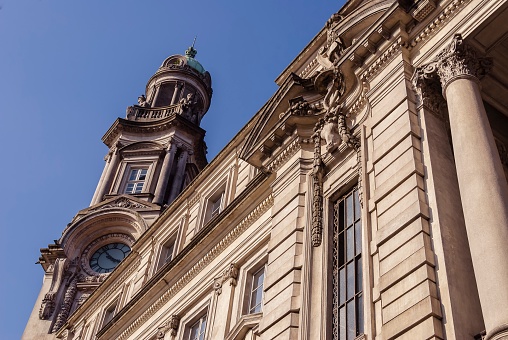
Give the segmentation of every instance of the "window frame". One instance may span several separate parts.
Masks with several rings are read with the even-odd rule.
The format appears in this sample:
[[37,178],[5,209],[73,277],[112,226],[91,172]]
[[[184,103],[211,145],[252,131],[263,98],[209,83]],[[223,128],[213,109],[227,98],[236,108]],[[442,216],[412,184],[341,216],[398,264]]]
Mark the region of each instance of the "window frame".
[[[248,307],[245,313],[249,315],[251,314],[262,313],[264,305],[264,284],[266,276],[266,264],[251,273],[249,278],[251,282],[250,281],[250,286],[248,303]],[[256,305],[252,306],[252,301],[253,303],[252,297],[261,287],[261,296],[260,301],[256,301]],[[262,275],[263,277],[261,284],[254,288],[255,281],[254,279],[259,272],[263,271]],[[255,307],[259,306],[259,311],[255,311]]]
[[[332,334],[336,335],[338,339],[355,339],[365,334],[365,316],[368,312],[366,306],[365,285],[365,258],[369,257],[365,253],[364,237],[365,229],[362,213],[363,209],[359,201],[359,192],[357,187],[351,187],[346,191],[342,191],[342,195],[335,199],[330,201],[330,262],[331,272],[337,272],[330,278],[332,318],[331,322]],[[348,338],[348,321],[350,316],[348,312],[348,306],[352,306],[353,314],[354,334]],[[352,221],[348,224],[348,204],[347,199],[351,196]],[[351,296],[348,289],[348,281],[352,277],[352,287],[354,292]],[[341,337],[341,319],[344,319],[344,337]],[[341,211],[341,203],[343,208],[342,214],[343,220],[342,226],[340,225]],[[348,245],[352,246],[352,254],[349,253]],[[348,239],[348,232],[351,228],[351,237]],[[347,276],[350,269],[353,276]],[[343,288],[341,291],[341,281],[343,281]],[[344,317],[340,318],[342,309]]]
[[[131,167],[126,174],[126,180],[125,184],[123,188],[123,194],[139,194],[143,193],[147,183],[149,167],[144,167]],[[129,192],[129,185],[133,184],[132,188],[133,190]],[[131,179],[134,172],[136,172],[135,179]],[[140,183],[141,187],[138,193],[137,190]],[[144,176],[143,180],[138,178]],[[143,172],[144,170],[144,174],[142,174]]]
[[194,314],[187,319],[182,321],[183,329],[184,329],[183,334],[181,339],[186,340],[191,340],[191,331],[194,326],[199,323],[201,329],[201,322],[204,317],[205,319],[205,327],[202,338],[198,337],[198,339],[203,339],[203,340],[207,339],[207,336],[209,332],[209,326],[211,321],[211,317],[209,314],[209,303],[207,303],[206,306],[197,309],[197,312],[190,312]]
[[[166,264],[170,262],[174,259],[177,247],[177,236],[178,235],[174,234],[169,237],[163,242],[161,243],[159,252],[158,253],[158,259],[157,261],[156,272]],[[171,250],[171,259],[167,260],[168,256],[168,252],[170,248]]]
[[118,295],[110,304],[108,304],[106,308],[104,308],[101,319],[101,321],[99,329],[101,329],[104,327],[114,318],[118,311],[119,307],[120,299]]

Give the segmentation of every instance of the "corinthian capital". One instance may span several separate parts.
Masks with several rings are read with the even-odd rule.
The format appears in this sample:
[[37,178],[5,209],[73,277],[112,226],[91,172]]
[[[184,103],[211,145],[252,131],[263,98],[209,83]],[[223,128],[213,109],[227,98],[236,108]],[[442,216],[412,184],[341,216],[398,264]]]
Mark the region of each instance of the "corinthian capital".
[[422,106],[429,110],[441,119],[446,120],[446,102],[441,93],[441,87],[433,66],[429,64],[429,65],[416,69],[411,79],[414,88],[415,88],[417,96],[417,105]]
[[479,57],[477,55],[477,51],[472,47],[464,42],[463,37],[459,34],[455,34],[450,44],[440,53],[435,58],[437,69],[437,74],[439,77],[444,93],[447,85],[452,80],[458,78],[472,78],[477,81],[483,77],[492,68],[492,59]]

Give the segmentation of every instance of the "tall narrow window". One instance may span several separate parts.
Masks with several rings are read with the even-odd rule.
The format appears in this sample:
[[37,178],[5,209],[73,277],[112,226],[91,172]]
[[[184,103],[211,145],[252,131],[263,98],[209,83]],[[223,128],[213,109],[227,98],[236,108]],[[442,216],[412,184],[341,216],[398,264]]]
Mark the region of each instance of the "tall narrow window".
[[108,306],[104,312],[103,322],[102,323],[102,327],[103,327],[112,320],[115,315],[116,311],[117,303],[118,302],[117,300],[114,302],[109,306]]
[[334,203],[333,238],[333,320],[333,339],[344,340],[352,340],[364,332],[362,273],[362,260],[361,256],[362,246],[361,207],[359,202],[357,188],[353,190]]
[[210,214],[210,219],[214,217],[219,214],[222,209],[222,202],[224,194],[224,192],[221,192],[218,196],[211,199],[210,202],[211,207]]
[[207,318],[206,314],[205,314],[189,327],[189,335],[187,339],[190,340],[203,340],[205,335]]
[[169,262],[173,259],[173,257],[175,246],[175,240],[176,239],[172,238],[164,244],[161,250],[160,259],[159,258],[158,268],[160,268],[165,264]]
[[257,313],[261,312],[262,308],[263,287],[265,272],[265,268],[263,267],[252,275],[252,283],[250,292],[249,309],[249,314]]
[[125,193],[130,194],[141,193],[146,180],[147,169],[145,168],[140,168],[136,169],[131,169],[128,180],[125,187]]

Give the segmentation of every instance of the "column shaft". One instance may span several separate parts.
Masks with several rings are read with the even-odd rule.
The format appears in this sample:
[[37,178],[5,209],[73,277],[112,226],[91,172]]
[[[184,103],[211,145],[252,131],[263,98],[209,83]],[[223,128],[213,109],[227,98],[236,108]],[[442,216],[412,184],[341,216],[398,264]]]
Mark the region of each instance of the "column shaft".
[[99,194],[104,184],[104,179],[108,170],[110,163],[112,155],[108,155],[105,164],[104,168],[102,173],[90,204],[90,206],[94,205],[99,202],[98,201]]
[[157,204],[162,205],[164,200],[164,196],[166,191],[174,158],[176,152],[176,148],[174,145],[170,144],[167,149],[166,155],[165,155],[156,188],[155,192],[155,196],[153,202]]
[[459,76],[449,80],[444,88],[447,100],[457,173],[466,226],[484,319],[487,332],[508,323],[508,187],[482,100],[477,80],[471,76]]
[[117,169],[119,161],[119,155],[117,150],[116,150],[111,158],[109,165],[107,169],[106,175],[104,176],[104,180],[100,190],[96,198],[96,203],[100,203],[103,199],[106,194],[107,194],[113,180],[114,171]]
[[187,161],[188,154],[187,150],[182,150],[182,151],[178,159],[176,172],[173,180],[170,195],[168,200],[168,204],[172,202],[178,195],[181,191],[183,184],[184,177],[185,173],[185,168]]

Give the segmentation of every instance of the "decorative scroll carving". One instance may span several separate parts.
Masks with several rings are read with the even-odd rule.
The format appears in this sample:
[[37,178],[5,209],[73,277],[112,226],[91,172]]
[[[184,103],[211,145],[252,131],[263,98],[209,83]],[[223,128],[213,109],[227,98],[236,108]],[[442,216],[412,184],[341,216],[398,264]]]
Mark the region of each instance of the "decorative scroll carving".
[[316,247],[320,245],[322,241],[323,195],[323,184],[322,180],[323,174],[323,162],[321,156],[321,127],[317,124],[314,129],[314,133],[312,136],[314,143],[314,156],[312,176],[313,180],[313,199],[312,222],[311,236],[312,246]]
[[320,111],[316,105],[308,103],[302,96],[294,98],[289,101],[289,108],[284,112],[279,115],[280,119],[288,113],[292,115],[298,116],[302,116],[315,115]]
[[416,93],[417,105],[425,107],[433,113],[439,118],[447,122],[447,107],[446,102],[442,94],[441,86],[438,80],[430,74],[428,74],[421,68],[417,68],[411,79],[414,89],[415,87]]
[[[485,58],[477,57],[477,53],[474,48],[464,42],[461,34],[455,34],[450,44],[429,63],[416,69],[412,78],[414,86],[424,92],[429,90],[423,79],[432,84],[433,81],[440,81],[442,87],[442,91],[444,98],[446,87],[450,81],[458,77],[469,77],[478,80],[482,78],[485,74],[489,72],[492,66],[492,58]],[[436,85],[430,85],[431,87]]]
[[71,310],[77,290],[77,285],[78,279],[76,275],[72,275],[70,278],[70,282],[64,296],[64,300],[60,308],[60,311],[57,317],[54,326],[53,324],[52,332],[58,331],[64,324],[66,322]]
[[39,312],[39,318],[43,320],[49,319],[53,313],[55,309],[55,299],[61,285],[62,280],[66,269],[66,258],[57,258],[53,266],[53,273],[52,282],[48,292],[45,295],[42,301],[41,306]]
[[115,208],[136,209],[149,209],[150,207],[146,205],[136,202],[125,197],[121,197],[109,203],[90,210],[91,211],[104,210],[102,209]]
[[172,315],[169,320],[168,324],[171,331],[171,335],[174,336],[176,336],[179,328],[180,320],[180,316],[178,315]]
[[232,286],[236,286],[237,282],[238,274],[238,268],[236,264],[235,263],[231,263],[223,272],[221,277],[215,279],[214,282],[214,288],[217,295],[220,295],[222,292],[222,287],[223,283],[227,281],[229,279],[231,279],[230,284]]
[[164,339],[167,332],[170,331],[170,336],[171,334],[174,338],[177,334],[178,328],[179,328],[180,320],[180,316],[176,315],[172,315],[169,319],[169,320],[164,323],[160,326],[159,325],[158,330],[156,335],[156,339],[160,340]]

